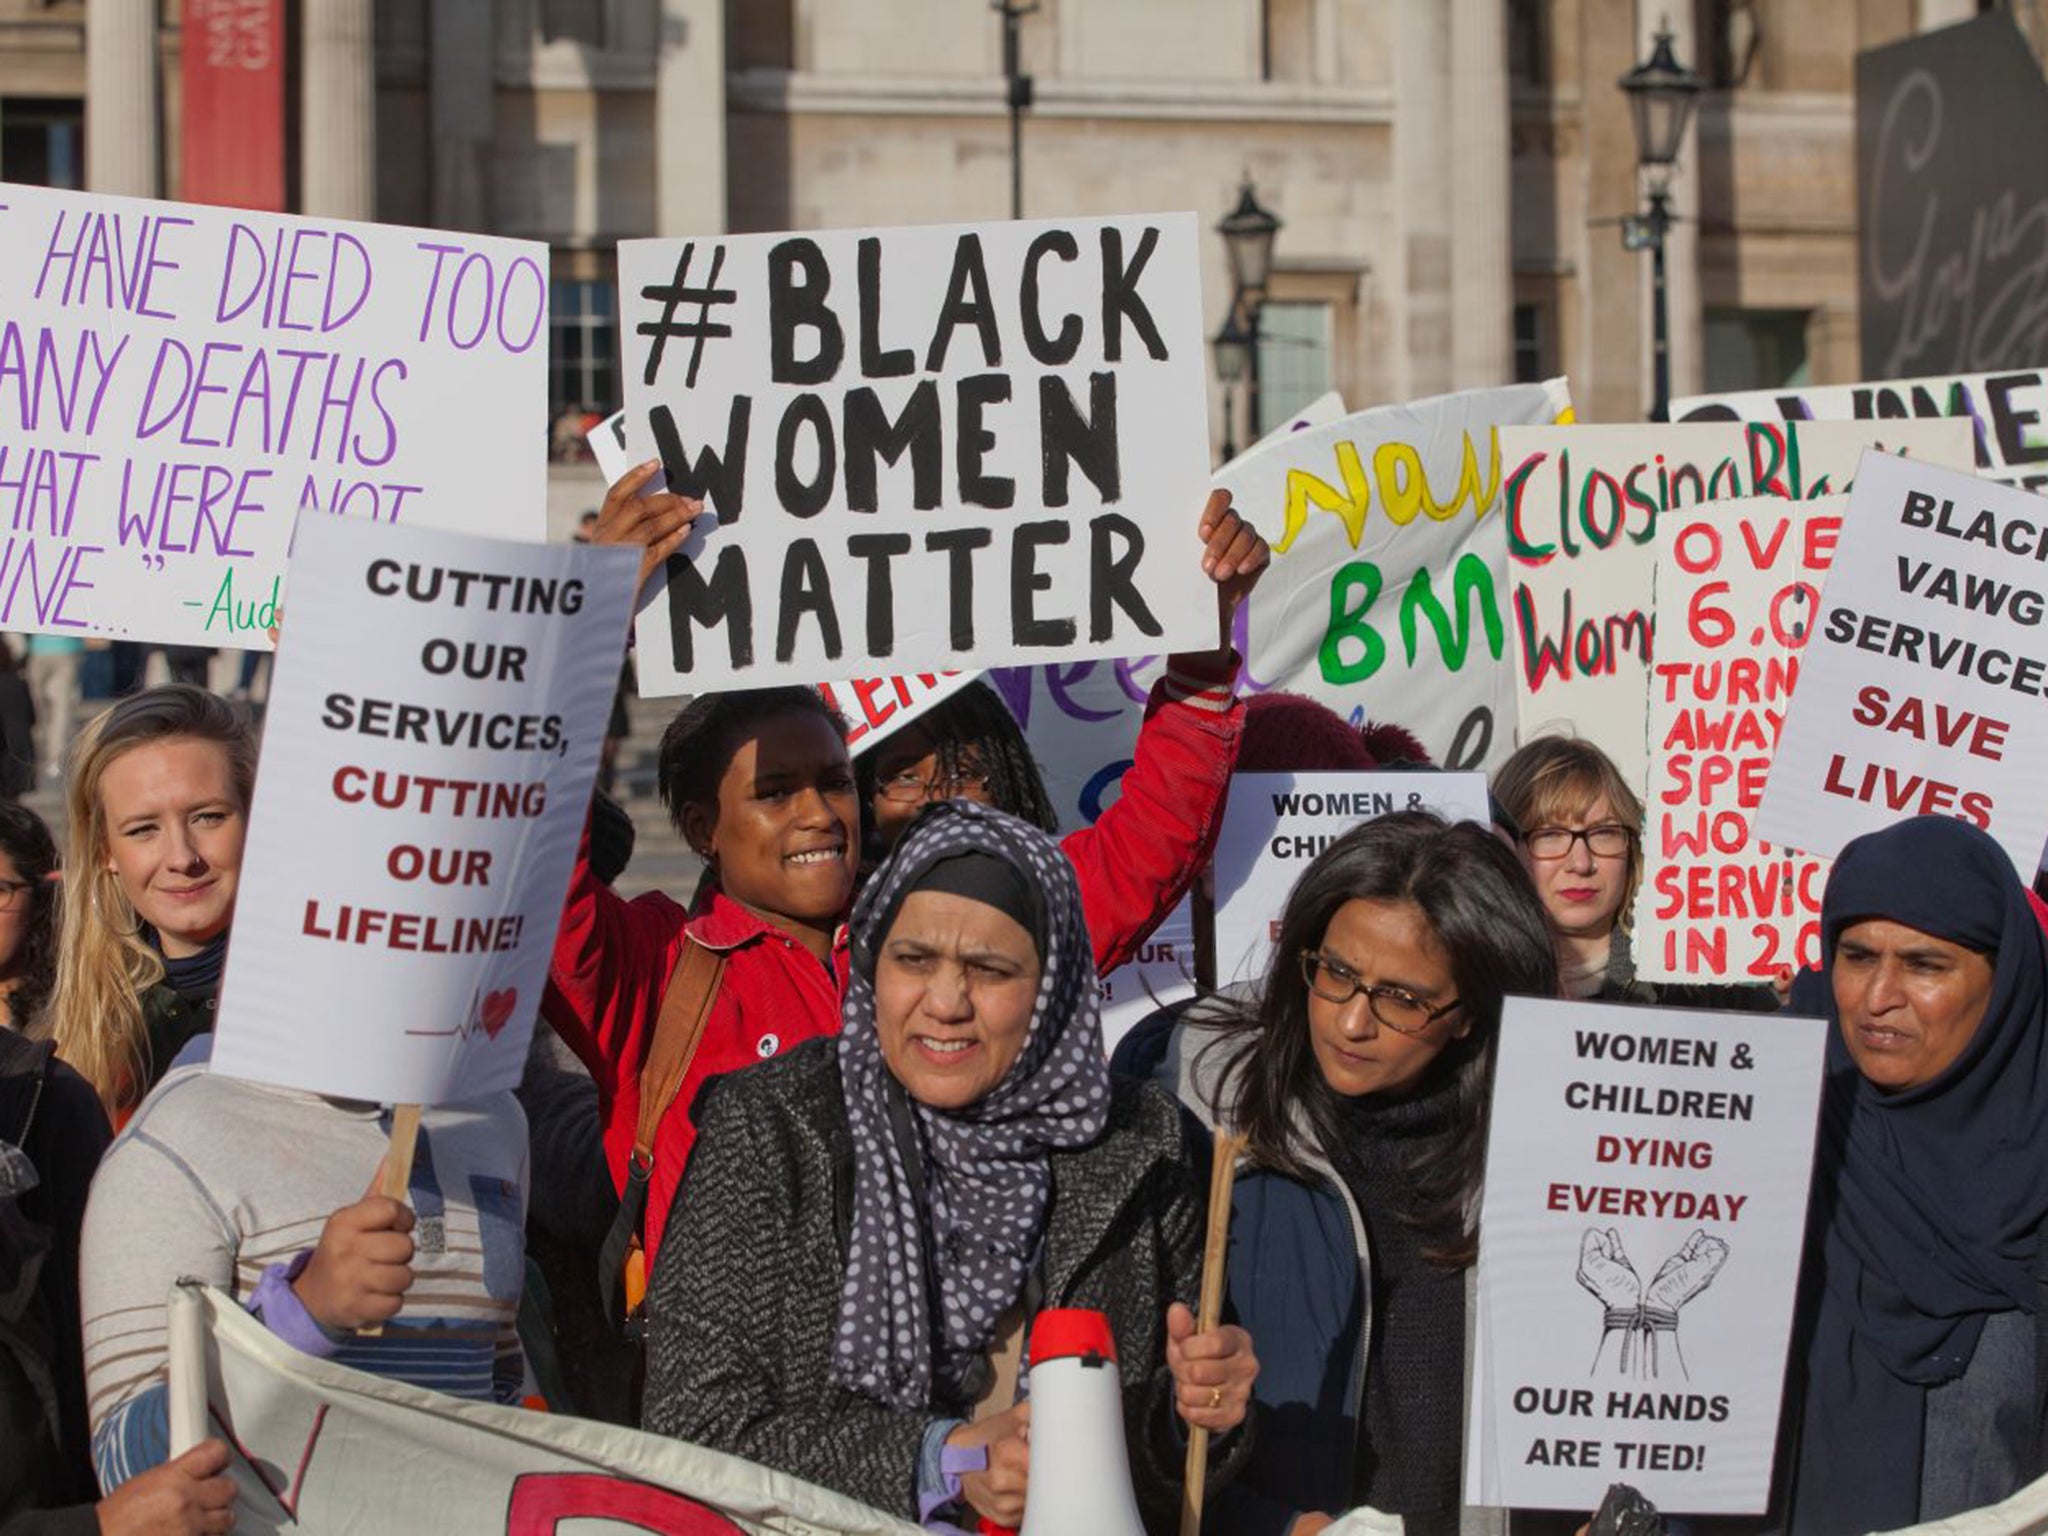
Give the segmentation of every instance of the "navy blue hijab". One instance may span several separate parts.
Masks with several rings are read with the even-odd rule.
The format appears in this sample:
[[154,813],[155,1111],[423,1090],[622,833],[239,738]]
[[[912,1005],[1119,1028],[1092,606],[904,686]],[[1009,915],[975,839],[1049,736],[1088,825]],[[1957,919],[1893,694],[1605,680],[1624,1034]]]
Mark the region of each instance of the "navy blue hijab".
[[[1953,818],[1926,815],[1851,841],[1834,866],[1823,901],[1823,995],[1830,1032],[1816,1199],[1820,1269],[1810,1343],[1792,1528],[1803,1533],[1864,1532],[1908,1526],[1918,1519],[1927,1391],[1965,1371],[1989,1314],[2038,1311],[2037,1263],[2048,1194],[2048,946],[2009,857],[1988,834]],[[1979,1027],[1959,1058],[1937,1078],[1916,1088],[1885,1094],[1859,1073],[1842,1038],[1832,987],[1833,955],[1844,928],[1869,918],[1889,920],[1983,953],[1994,962],[1993,989]],[[2039,1385],[2034,1408],[2038,1464]]]

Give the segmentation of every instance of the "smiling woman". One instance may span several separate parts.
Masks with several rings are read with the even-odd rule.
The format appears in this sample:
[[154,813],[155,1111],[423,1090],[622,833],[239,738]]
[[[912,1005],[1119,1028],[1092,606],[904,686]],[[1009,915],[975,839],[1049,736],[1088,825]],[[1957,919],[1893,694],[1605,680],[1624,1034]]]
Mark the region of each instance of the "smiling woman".
[[86,727],[73,749],[68,784],[68,891],[51,1016],[59,1053],[94,1085],[118,1125],[193,1037],[210,1031],[236,895],[256,759],[255,743],[240,715],[226,702],[198,688],[170,684],[124,698]]

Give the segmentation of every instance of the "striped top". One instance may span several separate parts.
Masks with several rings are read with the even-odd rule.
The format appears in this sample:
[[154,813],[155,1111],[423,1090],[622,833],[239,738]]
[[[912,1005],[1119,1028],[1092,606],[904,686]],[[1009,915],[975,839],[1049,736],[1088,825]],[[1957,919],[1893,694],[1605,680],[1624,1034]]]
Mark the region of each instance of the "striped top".
[[[195,1066],[170,1073],[140,1107],[99,1168],[87,1213],[81,1255],[85,1358],[95,1463],[107,1489],[168,1457],[166,1297],[175,1280],[194,1277],[249,1303],[265,1271],[316,1245],[329,1214],[364,1197],[389,1143],[389,1115],[376,1107],[221,1077]],[[344,1338],[330,1356],[346,1366],[474,1400],[518,1401],[524,1372],[515,1325],[522,1280],[527,1143],[525,1120],[510,1092],[425,1111],[408,1198],[416,1215],[414,1277],[402,1310],[378,1338]]]

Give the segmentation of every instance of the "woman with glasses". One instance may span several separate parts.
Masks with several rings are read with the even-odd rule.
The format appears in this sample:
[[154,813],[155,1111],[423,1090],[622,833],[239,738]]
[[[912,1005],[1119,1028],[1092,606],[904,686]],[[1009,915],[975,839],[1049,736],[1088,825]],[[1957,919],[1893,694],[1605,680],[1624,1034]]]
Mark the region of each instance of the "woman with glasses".
[[1467,1300],[1495,1040],[1506,994],[1555,995],[1557,967],[1543,911],[1511,853],[1488,829],[1412,811],[1364,822],[1326,849],[1302,875],[1284,909],[1267,975],[1248,996],[1217,995],[1193,1007],[1177,1029],[1158,1073],[1203,1121],[1249,1138],[1234,1192],[1228,1290],[1235,1317],[1258,1342],[1257,1424],[1248,1470],[1211,1502],[1208,1529],[1258,1536],[1312,1536],[1354,1505],[1401,1515],[1415,1536],[1458,1531]]
[[[1556,949],[1563,996],[1574,999],[1773,1012],[1781,995],[1770,986],[1726,983],[1652,984],[1637,978],[1628,927],[1643,869],[1641,802],[1612,760],[1592,742],[1569,736],[1544,736],[1520,747],[1492,778],[1490,789],[1520,830],[1517,850],[1545,908]],[[1790,985],[1789,970],[1777,979],[1780,988]]]
[[[1153,686],[1131,764],[1122,777],[1119,798],[1090,826],[1073,831],[1060,843],[1078,876],[1097,970],[1106,973],[1127,961],[1178,904],[1210,856],[1243,728],[1244,708],[1232,695],[1240,660],[1226,639],[1215,651],[1170,655],[1164,676]],[[962,798],[993,806],[1056,836],[1060,822],[1022,731],[994,689],[978,680],[857,758],[869,866],[881,861],[927,803]],[[1227,492],[1213,492],[1198,521],[1203,568],[1216,587],[1220,638],[1229,636],[1237,612],[1271,559],[1267,542],[1232,508]]]

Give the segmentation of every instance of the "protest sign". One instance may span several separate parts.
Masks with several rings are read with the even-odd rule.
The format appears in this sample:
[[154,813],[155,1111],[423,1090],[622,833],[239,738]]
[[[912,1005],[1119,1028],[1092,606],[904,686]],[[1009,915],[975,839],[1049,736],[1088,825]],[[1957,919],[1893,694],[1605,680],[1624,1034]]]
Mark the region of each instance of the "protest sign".
[[1704,505],[1666,516],[1658,539],[1654,602],[1666,618],[1650,685],[1648,716],[1652,752],[1645,798],[1644,871],[1635,906],[1636,970],[1646,980],[1712,981],[1769,980],[1781,967],[1819,964],[1819,910],[1826,864],[1762,837],[1752,825],[1778,745],[1848,503],[1842,496],[1803,502],[1754,499]]
[[1671,414],[1675,422],[1811,420],[1820,421],[1885,421],[1950,418],[1965,422],[1973,435],[1976,469],[1986,477],[2036,492],[2048,490],[2048,430],[2042,423],[2048,412],[2048,370],[2038,368],[1792,389],[1743,391],[1688,397],[1674,401]]
[[638,561],[626,550],[507,543],[346,519],[306,518],[297,535],[290,625],[277,662],[212,1066],[216,1072],[374,1103],[435,1103],[515,1086],[520,1078],[613,694]]
[[1803,1237],[1827,1028],[1820,1020],[1509,998],[1499,1040],[1483,1199],[1465,1498],[1468,1504],[1590,1512],[1613,1482],[1631,1483],[1667,1514],[1749,1514],[1765,1510]]
[[1640,794],[1649,768],[1645,711],[1657,616],[1649,601],[1659,518],[1699,503],[1768,496],[1799,500],[1846,491],[1863,449],[1877,445],[1918,459],[1966,469],[1971,451],[1967,425],[1957,421],[1786,424],[1776,423],[1503,428],[1500,435],[1517,646],[1519,717],[1522,739],[1561,724],[1602,747]]
[[1133,1027],[1161,1007],[1197,995],[1192,899],[1184,899],[1138,950],[1133,959],[1100,978],[1102,1036],[1105,1052],[1111,1052]]
[[300,508],[538,541],[545,533],[547,250],[535,243],[12,186],[0,188],[0,540],[0,629],[253,648],[267,647],[294,517]]
[[1214,643],[1207,580],[1182,546],[1206,491],[1207,399],[1195,219],[1178,215],[620,243],[629,444],[650,443],[671,489],[708,500],[719,529],[671,558],[640,606],[639,653],[642,694],[802,683],[889,668],[933,671],[991,662],[1044,662]]
[[1914,814],[1954,814],[1986,830],[2005,847],[2025,880],[2032,881],[2048,831],[2048,727],[2038,703],[2048,691],[2048,643],[2042,642],[2043,562],[2048,560],[2048,500],[1984,480],[1874,454],[1864,459],[1837,557],[1820,599],[1820,616],[1757,817],[1760,834],[1829,858],[1854,837]]
[[1281,915],[1299,876],[1328,846],[1363,821],[1398,811],[1428,810],[1451,820],[1470,820],[1491,828],[1486,778],[1478,773],[1366,771],[1360,772],[1241,773],[1234,776],[1214,854],[1216,963],[1218,984],[1254,980],[1266,974]]
[[432,1533],[443,1536],[729,1536],[916,1536],[920,1529],[842,1495],[734,1456],[628,1428],[447,1396],[340,1366],[285,1345],[225,1294],[186,1281],[169,1295],[169,1411],[172,1449],[180,1453],[210,1434],[230,1445],[236,1532]]
[[[1514,674],[1507,656],[1507,565],[1496,427],[1553,422],[1570,412],[1562,380],[1379,408],[1281,436],[1219,470],[1214,483],[1232,492],[1238,510],[1274,544],[1275,559],[1237,618],[1233,640],[1246,662],[1240,692],[1291,691],[1313,696],[1353,722],[1392,721],[1413,731],[1439,764],[1470,769],[1495,765],[1513,749]],[[1023,726],[1065,826],[1087,825],[1115,798],[1117,781],[1129,763],[1150,688],[1164,670],[1164,656],[1138,653],[1110,662],[993,670],[989,676]],[[1179,536],[1194,559],[1194,513]]]

